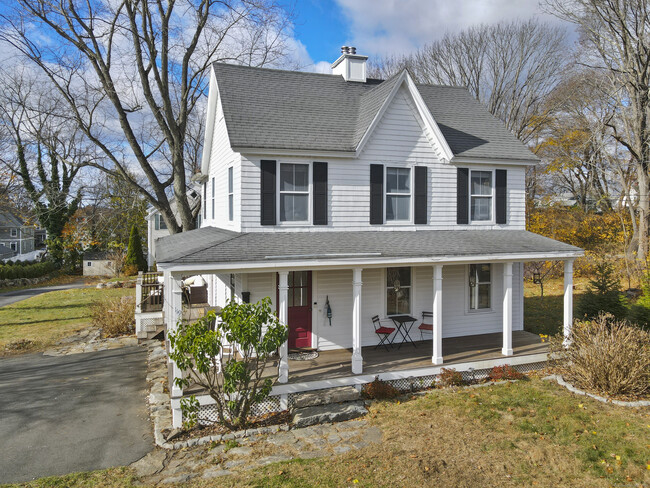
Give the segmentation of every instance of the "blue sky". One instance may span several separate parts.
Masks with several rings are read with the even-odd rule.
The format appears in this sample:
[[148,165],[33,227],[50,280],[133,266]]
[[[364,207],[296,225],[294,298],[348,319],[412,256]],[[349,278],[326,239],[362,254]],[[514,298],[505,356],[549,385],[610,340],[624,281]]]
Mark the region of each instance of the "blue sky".
[[311,61],[321,70],[338,57],[341,45],[355,45],[358,53],[373,56],[407,53],[450,32],[458,32],[467,27],[481,23],[492,24],[497,22],[534,17],[553,24],[560,24],[559,20],[543,12],[537,0],[295,0],[295,39],[304,46]]

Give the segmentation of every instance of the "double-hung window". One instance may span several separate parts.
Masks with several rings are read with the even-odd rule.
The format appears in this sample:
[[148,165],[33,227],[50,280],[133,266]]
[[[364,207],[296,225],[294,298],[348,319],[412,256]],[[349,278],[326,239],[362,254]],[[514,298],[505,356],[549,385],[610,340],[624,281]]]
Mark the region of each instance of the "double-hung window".
[[228,170],[228,209],[229,221],[233,221],[234,215],[234,194],[233,190],[234,186],[233,181],[233,167],[229,167]]
[[401,267],[399,268],[387,268],[387,312],[387,316],[403,314],[409,314],[411,309],[411,267]]
[[213,177],[211,181],[211,218],[214,219],[215,217],[215,178]]
[[470,196],[471,221],[492,221],[493,194],[492,171],[471,171]]
[[165,223],[164,219],[161,214],[157,213],[156,213],[154,218],[155,220],[155,230],[166,230],[167,228],[166,221]]
[[386,167],[386,221],[410,221],[411,199],[411,172],[410,168],[396,168]]
[[203,182],[203,220],[207,219],[207,182]]
[[484,264],[471,264],[469,267],[469,310],[475,310],[490,309],[491,305],[491,265],[486,263]]
[[10,236],[13,237],[17,237],[17,233],[18,233],[16,228],[11,228],[10,231]]
[[280,222],[304,222],[309,220],[309,164],[300,164],[280,163],[279,188]]

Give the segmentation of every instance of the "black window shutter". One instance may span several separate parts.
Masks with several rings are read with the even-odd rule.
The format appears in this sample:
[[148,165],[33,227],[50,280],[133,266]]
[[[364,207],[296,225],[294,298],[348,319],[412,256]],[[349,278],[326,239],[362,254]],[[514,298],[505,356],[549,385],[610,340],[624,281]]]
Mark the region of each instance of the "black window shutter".
[[507,224],[507,170],[501,170],[497,169],[495,173],[496,205],[496,224]]
[[313,162],[313,225],[328,225],[328,162]]
[[276,225],[276,160],[261,160],[261,198],[260,202],[261,208],[261,225]]
[[414,188],[414,224],[427,224],[427,204],[428,172],[426,166],[416,166],[414,175],[415,179]]
[[469,168],[457,168],[457,224],[469,224],[469,200],[468,196],[469,188]]
[[380,164],[370,164],[370,224],[383,224],[383,212],[384,184],[383,180],[384,174],[384,167]]

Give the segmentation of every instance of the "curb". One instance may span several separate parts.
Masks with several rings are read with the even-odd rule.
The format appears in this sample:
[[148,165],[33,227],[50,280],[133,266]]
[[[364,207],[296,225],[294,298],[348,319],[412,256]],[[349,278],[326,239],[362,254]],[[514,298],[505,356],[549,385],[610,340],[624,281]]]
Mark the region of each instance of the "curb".
[[622,401],[613,399],[609,399],[601,396],[584,391],[577,388],[563,379],[561,375],[550,375],[543,378],[543,380],[550,381],[556,381],[559,385],[564,387],[573,393],[590,397],[603,403],[627,407],[643,407],[650,406],[650,401]]

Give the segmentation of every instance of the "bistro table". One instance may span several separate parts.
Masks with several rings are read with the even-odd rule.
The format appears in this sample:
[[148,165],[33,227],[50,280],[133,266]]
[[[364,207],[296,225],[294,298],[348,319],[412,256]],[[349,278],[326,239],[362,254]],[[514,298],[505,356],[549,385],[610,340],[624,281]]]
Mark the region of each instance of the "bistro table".
[[414,342],[410,336],[410,330],[414,324],[418,319],[409,315],[398,315],[389,317],[393,320],[397,330],[391,342],[392,345],[397,337],[397,333],[401,334],[402,340],[399,344],[398,349],[400,349],[402,344],[406,342],[410,342],[415,347],[417,347]]

